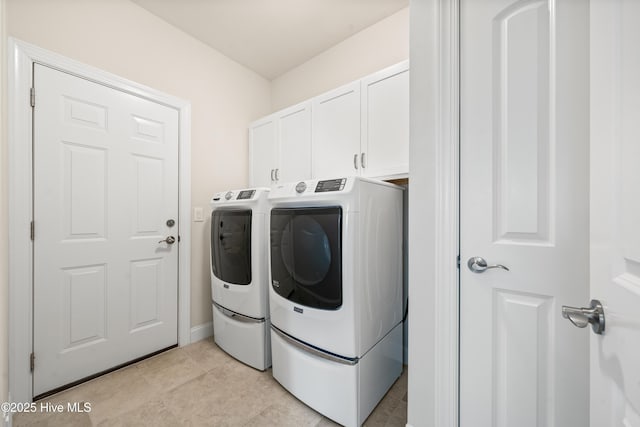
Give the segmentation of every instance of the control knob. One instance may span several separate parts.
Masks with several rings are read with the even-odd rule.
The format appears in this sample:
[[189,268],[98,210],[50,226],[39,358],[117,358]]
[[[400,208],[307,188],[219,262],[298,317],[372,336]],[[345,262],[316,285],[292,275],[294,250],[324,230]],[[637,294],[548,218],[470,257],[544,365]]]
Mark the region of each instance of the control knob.
[[305,182],[300,182],[296,185],[295,189],[297,193],[303,193],[307,188],[307,186]]

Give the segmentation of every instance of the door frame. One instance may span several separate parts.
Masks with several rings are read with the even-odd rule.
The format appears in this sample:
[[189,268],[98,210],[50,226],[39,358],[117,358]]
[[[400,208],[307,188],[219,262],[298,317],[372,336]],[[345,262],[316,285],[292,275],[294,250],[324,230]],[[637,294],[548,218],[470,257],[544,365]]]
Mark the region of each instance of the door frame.
[[30,91],[32,84],[34,63],[42,64],[90,81],[162,104],[179,112],[179,225],[180,241],[178,263],[178,343],[180,347],[190,343],[190,279],[191,257],[191,201],[190,152],[191,106],[188,102],[126,79],[13,38],[8,39],[8,125],[9,231],[9,399],[14,402],[31,402],[33,395],[33,384],[29,358],[33,348],[33,242],[30,237],[30,224],[33,217],[32,110],[30,103]]
[[411,107],[410,134],[409,253],[409,295],[413,309],[409,309],[409,349],[408,426],[459,426],[459,270],[459,105],[459,0],[412,0],[410,17]]

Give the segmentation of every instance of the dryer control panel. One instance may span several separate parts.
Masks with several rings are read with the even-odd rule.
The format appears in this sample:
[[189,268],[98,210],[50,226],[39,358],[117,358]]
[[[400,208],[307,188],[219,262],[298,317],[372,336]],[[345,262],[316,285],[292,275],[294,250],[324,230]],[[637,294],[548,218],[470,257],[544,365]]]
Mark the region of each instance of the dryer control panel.
[[339,191],[343,190],[347,181],[345,177],[340,179],[335,179],[318,181],[315,190],[316,193],[324,192]]

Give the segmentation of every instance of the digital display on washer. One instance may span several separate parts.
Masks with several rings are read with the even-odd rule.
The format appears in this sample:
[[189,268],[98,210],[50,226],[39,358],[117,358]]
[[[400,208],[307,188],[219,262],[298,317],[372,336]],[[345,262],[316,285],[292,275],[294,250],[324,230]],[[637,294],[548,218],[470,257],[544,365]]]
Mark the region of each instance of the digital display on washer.
[[242,190],[244,191],[240,191],[237,197],[237,200],[241,200],[250,199],[254,196],[255,192],[255,190]]
[[346,178],[341,178],[343,179],[339,179],[327,180],[319,181],[316,187],[315,192],[324,192],[339,191],[343,190],[346,183]]

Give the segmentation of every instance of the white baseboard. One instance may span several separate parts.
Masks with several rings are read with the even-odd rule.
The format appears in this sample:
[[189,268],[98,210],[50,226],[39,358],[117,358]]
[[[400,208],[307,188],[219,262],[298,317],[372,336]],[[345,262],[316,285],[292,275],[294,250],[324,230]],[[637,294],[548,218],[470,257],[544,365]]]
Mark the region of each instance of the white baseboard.
[[213,336],[213,322],[208,322],[203,324],[191,327],[191,343],[193,343]]

